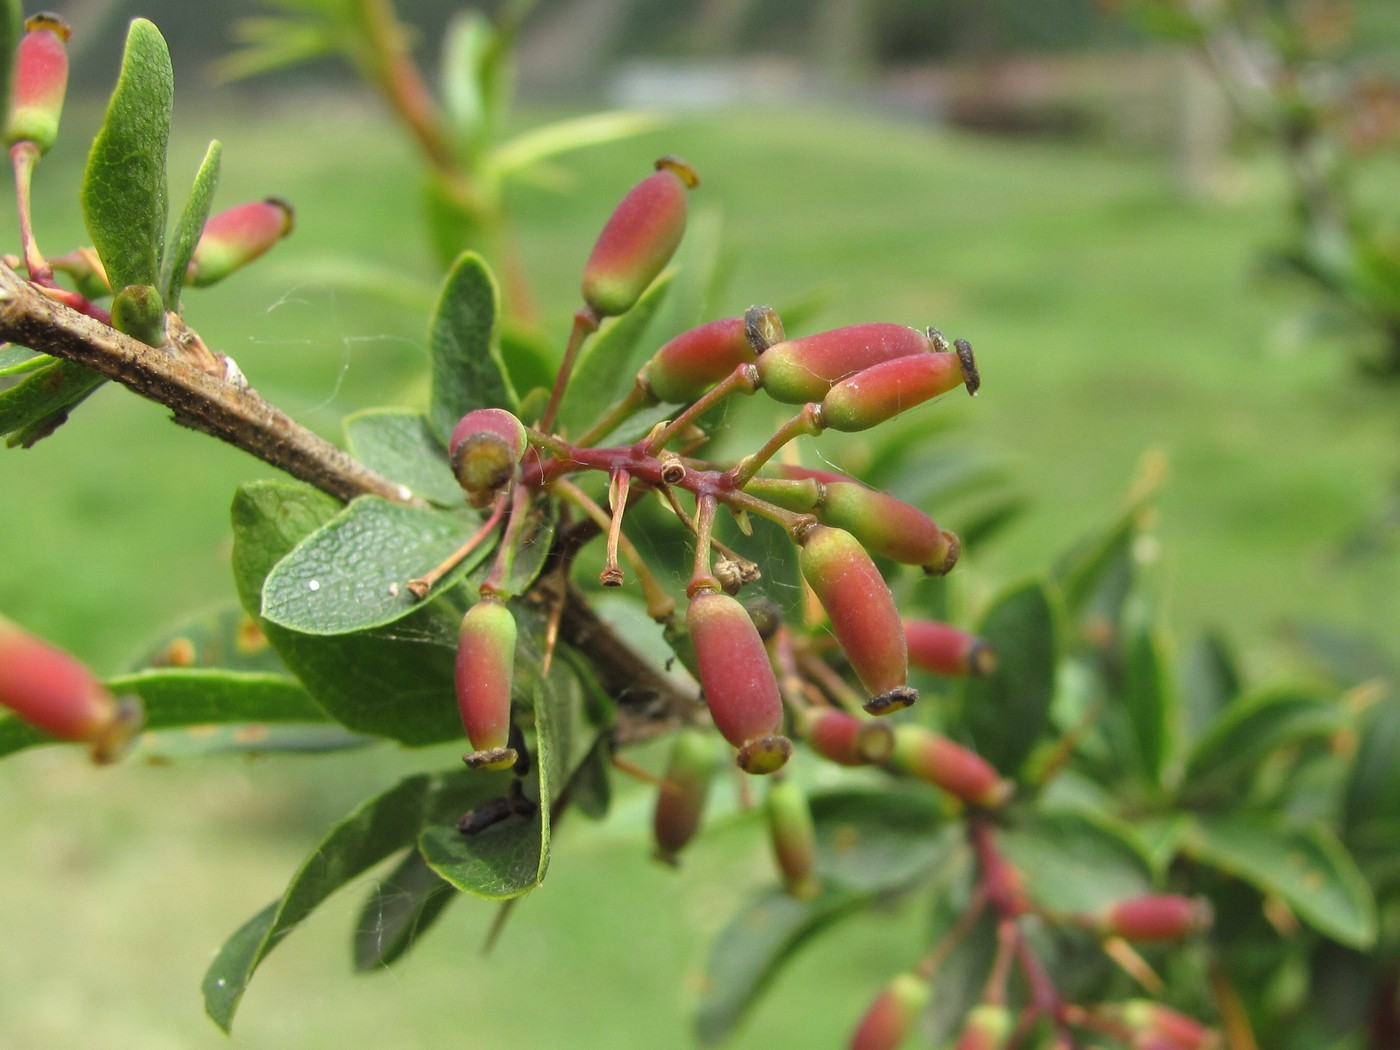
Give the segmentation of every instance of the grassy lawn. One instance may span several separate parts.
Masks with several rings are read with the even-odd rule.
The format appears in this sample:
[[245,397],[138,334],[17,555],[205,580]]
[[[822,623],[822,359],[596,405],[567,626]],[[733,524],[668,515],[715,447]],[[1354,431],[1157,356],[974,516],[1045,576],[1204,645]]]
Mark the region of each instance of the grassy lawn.
[[[560,332],[575,304],[578,268],[613,201],[662,151],[682,154],[703,173],[696,209],[717,216],[740,261],[718,310],[826,294],[820,328],[869,319],[935,325],[974,341],[984,373],[983,395],[921,410],[958,420],[945,439],[1002,462],[1031,508],[1005,535],[967,554],[959,579],[974,606],[1011,578],[1042,571],[1057,552],[1108,517],[1149,452],[1166,456],[1170,475],[1158,501],[1165,603],[1179,643],[1206,626],[1222,627],[1265,678],[1284,654],[1279,625],[1314,617],[1357,627],[1391,622],[1400,562],[1393,551],[1356,564],[1339,560],[1339,541],[1381,512],[1396,470],[1393,392],[1363,387],[1331,345],[1289,346],[1277,336],[1299,304],[1251,277],[1257,249],[1282,220],[1269,169],[1249,167],[1232,204],[1193,204],[1177,198],[1162,162],[1090,148],[989,142],[833,113],[727,114],[686,121],[629,146],[579,157],[577,197],[518,191],[525,257]],[[328,823],[409,768],[454,762],[454,751],[93,771],[70,752],[48,749],[0,765],[0,831],[8,845],[0,882],[0,1046],[192,1049],[229,1043],[200,1014],[198,979],[222,940],[274,896]],[[401,968],[367,979],[349,973],[347,929],[371,880],[333,902],[273,954],[250,989],[232,1044],[249,1047],[501,1045],[631,1047],[685,1046],[706,946],[746,893],[772,878],[753,827],[734,825],[705,838],[678,876],[649,862],[639,793],[601,829],[576,822],[562,833],[547,887],[521,904],[491,958],[478,953],[492,909],[460,901]],[[298,233],[263,264],[221,287],[187,297],[187,318],[276,402],[330,436],[354,407],[421,397],[423,315],[435,276],[425,261],[413,171],[394,131],[335,112],[315,121],[322,139],[308,145],[304,112],[284,122],[181,114],[173,171],[193,172],[207,131],[225,141],[224,203],[276,193],[298,205]],[[170,425],[164,411],[107,388],[68,427],[30,451],[0,454],[0,529],[8,539],[0,610],[114,671],[147,635],[186,610],[229,602],[227,504],[236,483],[270,473],[242,455]],[[735,1046],[822,1046],[836,1043],[887,975],[915,958],[919,932],[906,916],[839,928],[784,974]],[[37,197],[40,242],[55,253],[83,239],[73,202],[85,138],[75,119],[44,169]],[[366,264],[393,278],[389,296],[366,287]],[[861,443],[846,441],[831,454],[856,463]]]

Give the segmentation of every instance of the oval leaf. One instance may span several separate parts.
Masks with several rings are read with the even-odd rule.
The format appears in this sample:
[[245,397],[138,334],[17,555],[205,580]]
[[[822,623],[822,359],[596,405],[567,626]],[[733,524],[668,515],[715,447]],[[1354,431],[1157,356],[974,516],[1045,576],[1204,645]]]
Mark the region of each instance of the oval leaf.
[[1135,849],[1128,832],[1116,832],[1110,825],[1074,813],[1040,814],[1024,826],[1005,832],[1001,837],[1002,847],[1019,871],[1033,900],[1064,912],[1093,912],[1106,902],[1134,897],[1148,892],[1152,876],[1145,858]]
[[50,433],[65,421],[70,411],[106,380],[102,375],[74,362],[59,359],[32,370],[17,384],[0,392],[0,435],[10,435],[7,444],[28,447]]
[[441,443],[445,446],[458,420],[472,409],[497,406],[517,413],[519,406],[496,341],[499,294],[494,279],[481,257],[468,251],[459,256],[443,284],[428,335],[432,366],[429,420]]
[[374,886],[362,909],[354,930],[353,956],[355,969],[360,972],[369,972],[388,966],[403,956],[432,925],[450,903],[460,895],[428,866],[417,849],[412,849],[389,876]]
[[173,98],[173,74],[167,44],[155,26],[145,19],[135,19],[129,28],[120,76],[88,158],[81,195],[86,225],[115,292],[131,285],[155,285],[159,284],[167,216],[166,158]]
[[950,841],[938,832],[948,823],[932,792],[885,792],[850,790],[812,795],[810,804],[817,837],[817,869],[823,880],[854,890],[885,891],[900,888],[917,880],[944,860],[949,850],[960,841],[960,836]]
[[443,445],[433,432],[426,417],[422,413],[393,409],[376,409],[356,413],[345,420],[346,441],[351,454],[367,467],[407,487],[420,497],[445,507],[461,507],[465,495],[454,477]]

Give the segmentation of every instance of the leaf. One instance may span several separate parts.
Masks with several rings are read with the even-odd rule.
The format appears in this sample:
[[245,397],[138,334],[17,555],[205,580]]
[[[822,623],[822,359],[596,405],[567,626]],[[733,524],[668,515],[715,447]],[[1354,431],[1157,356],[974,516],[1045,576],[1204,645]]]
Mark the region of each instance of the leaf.
[[17,384],[0,392],[0,435],[10,435],[8,445],[28,447],[48,434],[65,420],[69,412],[105,381],[105,377],[79,364],[65,360],[55,360],[29,372]]
[[1195,740],[1227,705],[1239,695],[1241,680],[1234,656],[1225,640],[1214,631],[1202,633],[1188,652],[1179,675],[1181,704],[1187,723],[1188,738]]
[[174,252],[165,261],[160,285],[167,309],[177,312],[189,265],[208,218],[219,177],[221,153],[221,144],[215,139],[210,144],[196,174],[189,196],[175,232]]
[[1160,788],[1165,763],[1169,753],[1169,718],[1173,696],[1168,678],[1167,662],[1162,653],[1163,643],[1157,633],[1149,629],[1133,631],[1126,645],[1125,660],[1125,678],[1122,699],[1123,709],[1132,737],[1137,765],[1150,785]]
[[286,668],[254,619],[236,605],[192,616],[172,626],[155,638],[131,665],[131,671],[168,667],[181,669],[212,668],[228,671],[286,673]]
[[22,31],[23,10],[21,0],[0,0],[0,126],[7,125],[10,109],[14,61]]
[[637,372],[650,355],[650,344],[643,342],[654,318],[665,300],[675,278],[675,270],[669,270],[657,278],[635,305],[625,314],[615,319],[586,346],[579,356],[561,406],[560,423],[562,429],[576,435],[582,433],[633,387]]
[[29,349],[25,347],[11,344],[0,344],[0,378],[23,374],[40,368],[53,359],[47,355]]
[[[424,823],[431,818],[444,790],[460,791],[448,778],[421,774],[409,778],[360,806],[330,830],[306,859],[279,900],[253,918],[227,942],[204,977],[203,987],[206,1013],[226,1032],[230,1031],[235,1012],[258,965],[283,937],[311,914],[334,891],[414,841]],[[478,773],[473,780],[483,794],[499,789],[504,778]]]
[[449,22],[444,38],[440,72],[444,110],[455,132],[464,138],[474,138],[484,124],[486,105],[480,75],[482,61],[492,42],[494,31],[488,19],[480,11],[459,11]]
[[173,97],[173,73],[166,43],[155,26],[145,19],[136,19],[130,25],[119,79],[108,106],[106,116],[89,154],[81,194],[85,222],[114,292],[131,285],[159,284],[167,215],[166,158]]
[[1262,893],[1282,898],[1302,920],[1336,941],[1361,950],[1369,947],[1375,940],[1377,927],[1376,908],[1370,889],[1348,853],[1329,830],[1320,825],[1305,828],[1290,826],[1275,816],[1259,815],[1201,819],[1187,841],[1187,850],[1200,861],[1247,881]]
[[515,174],[544,160],[572,151],[640,135],[662,126],[666,121],[657,114],[633,111],[613,111],[562,120],[525,132],[493,150],[492,161],[494,169],[505,177]]
[[[415,746],[461,738],[461,725],[453,698],[455,649],[460,615],[436,601],[393,624],[375,630],[340,636],[304,635],[264,621],[263,629],[283,660],[327,713],[354,731],[382,736]],[[234,577],[245,608],[260,611],[262,581],[274,565],[301,539],[332,519],[340,504],[306,485],[268,481],[243,486],[233,500]]]
[[373,887],[361,911],[355,927],[353,950],[354,967],[359,972],[370,972],[390,965],[405,954],[458,896],[457,892],[428,866],[417,849],[411,849],[393,872]]
[[499,407],[515,412],[519,408],[494,336],[500,300],[495,281],[483,260],[473,252],[460,254],[444,281],[428,335],[432,366],[429,420],[442,445],[446,446],[457,421],[470,410],[485,407]]
[[852,789],[811,795],[810,804],[817,837],[817,870],[823,880],[851,890],[887,891],[914,883],[942,861],[950,850],[961,841],[961,829],[954,828],[952,840],[945,833],[947,821],[937,801],[930,792],[869,791]]
[[1077,813],[1039,813],[1019,827],[1005,831],[1000,836],[1001,846],[1021,875],[1033,900],[1062,912],[1092,912],[1108,902],[1140,896],[1150,890],[1151,874],[1146,859],[1138,852],[1128,830],[1117,831],[1110,822]]
[[396,409],[371,409],[352,414],[345,421],[346,440],[350,453],[367,467],[409,488],[415,495],[443,506],[458,507],[463,504],[463,492],[453,476],[444,446],[435,436],[424,414]]
[[558,517],[557,502],[543,495],[535,500],[520,534],[517,547],[511,561],[510,571],[500,592],[503,597],[514,597],[525,593],[540,575],[551,553]]
[[328,752],[364,748],[381,743],[378,738],[353,733],[332,721],[319,724],[294,723],[284,724],[268,724],[200,725],[187,728],[143,733],[133,749],[130,759],[162,763],[185,759],[236,755],[248,757],[275,754],[320,755]]
[[1054,688],[1058,646],[1058,632],[1055,611],[1043,584],[1031,581],[1008,590],[996,600],[974,632],[990,644],[998,659],[993,673],[966,681],[963,691],[962,720],[979,753],[1005,774],[1016,774],[1047,725]]
[[720,934],[707,963],[703,995],[696,1021],[700,1041],[711,1046],[727,1037],[775,976],[803,943],[864,905],[871,899],[863,895],[829,888],[812,900],[800,901],[775,888],[764,892],[739,911]]
[[1400,819],[1400,767],[1394,759],[1400,748],[1400,697],[1386,695],[1377,703],[1359,734],[1359,743],[1345,798],[1345,821],[1349,841],[1357,841],[1356,832],[1372,829],[1389,832],[1391,838]]
[[[299,542],[274,568],[263,584],[261,615],[272,623],[304,634],[343,635],[393,623],[424,607],[407,589],[407,582],[431,570],[464,544],[477,528],[462,517],[437,510],[397,503],[373,496],[355,498],[336,518]],[[493,545],[484,541],[433,589],[427,600],[443,591],[488,555]]]
[[538,808],[531,816],[512,815],[467,837],[454,827],[434,826],[424,831],[418,845],[426,863],[447,883],[474,896],[490,900],[506,900],[520,896],[538,885],[541,878],[543,821]]

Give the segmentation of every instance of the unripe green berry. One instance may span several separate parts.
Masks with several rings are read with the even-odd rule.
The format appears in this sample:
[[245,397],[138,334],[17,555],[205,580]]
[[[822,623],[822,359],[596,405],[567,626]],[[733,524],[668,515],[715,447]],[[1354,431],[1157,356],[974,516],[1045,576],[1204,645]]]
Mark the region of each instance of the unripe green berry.
[[928,335],[906,326],[886,323],[867,323],[828,331],[777,343],[761,353],[757,362],[762,388],[777,401],[796,404],[821,401],[835,384],[880,362],[933,351],[933,344]]
[[121,756],[142,722],[140,703],[133,698],[114,698],[91,671],[72,655],[32,635],[0,616],[0,707],[9,708],[18,718],[58,739],[89,744],[95,761],[110,762]]
[[483,506],[489,503],[495,494],[511,480],[527,446],[527,433],[522,422],[509,411],[498,408],[483,408],[470,411],[460,419],[449,438],[449,456],[456,477],[473,506]]
[[32,142],[42,155],[56,140],[65,97],[69,70],[66,43],[71,34],[69,26],[58,16],[45,13],[32,16],[25,23],[26,32],[19,44],[15,60],[12,101],[5,134],[6,144],[11,146],[22,141]]
[[918,725],[904,724],[896,727],[893,752],[885,764],[892,771],[919,778],[970,804],[993,808],[1005,803],[1011,792],[1011,784],[1001,779],[996,769],[979,755],[947,738]]
[[698,830],[715,765],[710,736],[704,732],[692,729],[681,729],[673,742],[663,782],[659,790],[653,815],[653,825],[657,859],[674,866],[678,852],[691,841]]
[[905,973],[894,978],[870,1005],[858,1024],[850,1041],[850,1050],[896,1050],[902,1044],[929,1003],[932,996],[929,981],[913,973]]
[[911,665],[942,675],[953,676],[983,676],[993,672],[996,664],[995,652],[985,640],[947,624],[935,621],[906,619],[904,625]]
[[674,158],[663,158],[656,163],[657,171],[633,187],[618,205],[601,232],[583,271],[582,291],[585,302],[597,318],[626,314],[669,261],[683,236],[687,213],[687,191],[699,183],[693,168]]
[[501,769],[513,765],[518,755],[508,745],[511,725],[510,712],[517,627],[513,614],[503,602],[493,597],[484,597],[468,609],[461,623],[455,663],[455,684],[459,711],[466,734],[476,753],[465,760],[474,768]]
[[967,383],[960,355],[950,352],[912,355],[876,364],[832,386],[821,400],[821,422],[825,427],[844,432],[854,432],[872,428],[902,412]]
[[1010,1011],[1004,1004],[980,1003],[968,1013],[955,1046],[955,1050],[1003,1050],[1014,1026],[1014,1020]]
[[814,823],[806,795],[796,783],[789,779],[776,779],[770,783],[765,799],[765,815],[775,859],[787,894],[800,899],[809,899],[819,892],[820,884],[815,874],[816,854],[816,836]]
[[187,281],[198,288],[211,285],[260,257],[291,232],[294,225],[294,211],[287,202],[276,198],[269,198],[263,201],[247,202],[226,210],[210,218],[205,225],[190,262]]
[[687,612],[687,627],[694,646],[701,685],[714,723],[726,740],[739,750],[738,763],[749,773],[771,773],[786,763],[791,744],[782,736],[783,710],[776,678],[763,641],[743,605],[728,595],[702,589],[690,601]]
[[911,705],[918,693],[907,685],[907,650],[901,621],[890,591],[864,547],[849,532],[819,524],[804,534],[799,559],[802,574],[830,618],[832,629],[850,665],[872,697],[865,709],[879,715]]
[[695,400],[740,365],[755,361],[756,355],[748,338],[745,318],[725,318],[708,323],[678,335],[665,344],[640,370],[637,380],[661,403],[687,404]]

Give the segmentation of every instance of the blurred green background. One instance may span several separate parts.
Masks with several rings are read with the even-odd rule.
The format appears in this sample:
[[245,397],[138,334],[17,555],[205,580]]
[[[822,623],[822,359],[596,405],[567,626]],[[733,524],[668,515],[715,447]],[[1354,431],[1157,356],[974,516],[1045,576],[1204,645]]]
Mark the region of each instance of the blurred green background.
[[[529,78],[576,3],[542,4],[539,35],[525,45],[525,124],[558,115],[560,90],[590,106],[651,91],[677,111],[663,131],[569,159],[570,186],[514,191],[526,262],[560,341],[575,303],[578,269],[615,200],[663,151],[681,154],[703,173],[695,214],[738,258],[722,310],[824,295],[816,328],[876,319],[937,326],[977,346],[984,393],[920,409],[931,421],[952,422],[939,444],[1004,467],[1029,508],[1003,535],[965,553],[956,584],[974,611],[1001,584],[1035,572],[1119,506],[1146,455],[1166,457],[1157,531],[1167,619],[1182,647],[1207,627],[1234,639],[1257,679],[1294,660],[1287,629],[1308,619],[1384,637],[1395,622],[1396,390],[1358,380],[1336,338],[1301,333],[1297,289],[1260,280],[1259,249],[1284,230],[1282,177],[1267,155],[1243,147],[1212,157],[1212,194],[1184,189],[1168,97],[1140,99],[1124,70],[1156,70],[1170,86],[1177,59],[1077,4],[996,3],[981,26],[949,28],[947,4],[883,3],[862,36],[823,38],[817,29],[840,5],[784,3],[686,5],[593,3],[624,20],[576,69]],[[201,1012],[197,981],[223,939],[277,893],[327,824],[407,770],[455,761],[452,751],[91,769],[76,751],[48,748],[0,764],[0,1047],[152,1049],[227,1045]],[[335,900],[271,956],[252,985],[232,1037],[233,1046],[685,1046],[707,945],[746,893],[772,879],[756,827],[737,819],[704,837],[677,874],[648,860],[647,791],[626,789],[606,826],[565,825],[546,887],[520,903],[493,955],[479,953],[493,909],[463,900],[394,973],[353,977],[346,930],[373,876]],[[173,41],[178,86],[171,171],[176,206],[210,136],[225,143],[221,205],[276,193],[297,205],[297,233],[262,263],[220,287],[187,296],[186,318],[272,401],[332,437],[343,414],[370,403],[420,404],[432,273],[410,150],[372,101],[325,69],[222,90],[201,75],[202,61],[229,48],[221,26],[249,5],[166,3],[65,5],[80,35],[101,26],[83,59],[82,86],[106,89],[126,16],[149,13]],[[171,425],[165,411],[109,386],[51,440],[0,456],[0,611],[112,673],[182,613],[232,602],[226,507],[236,484],[271,472],[243,455]],[[920,931],[895,916],[840,927],[786,971],[733,1046],[836,1045],[886,977],[915,957]],[[80,91],[36,180],[38,239],[53,254],[84,242],[76,189],[102,100]],[[1393,4],[1362,5],[1377,54],[1400,38]],[[402,13],[432,26],[449,5],[403,3]],[[750,85],[746,99],[693,104],[725,83]],[[860,441],[823,445],[856,467]],[[1382,165],[1368,191],[1380,200],[1396,169]]]

